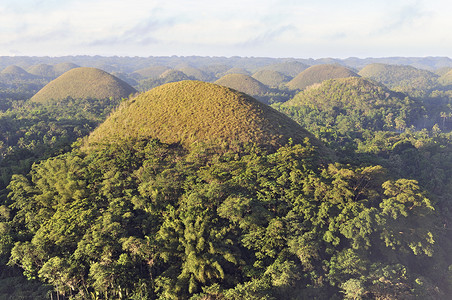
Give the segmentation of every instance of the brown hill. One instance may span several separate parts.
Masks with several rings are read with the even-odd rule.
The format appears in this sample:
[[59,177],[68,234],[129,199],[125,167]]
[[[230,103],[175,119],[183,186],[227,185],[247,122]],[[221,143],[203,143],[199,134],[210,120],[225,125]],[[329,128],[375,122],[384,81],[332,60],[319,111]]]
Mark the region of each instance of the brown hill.
[[323,64],[321,65],[317,65],[310,67],[304,71],[299,74],[286,85],[289,89],[296,90],[301,90],[316,83],[320,83],[326,80],[337,78],[360,77],[356,73],[340,65]]
[[216,84],[231,88],[236,90],[247,94],[253,96],[260,96],[265,94],[269,92],[269,89],[262,83],[248,75],[240,74],[228,74],[219,79],[215,82]]
[[180,143],[185,146],[189,146],[195,142],[218,142],[237,143],[250,142],[267,146],[276,147],[283,145],[291,138],[295,143],[302,143],[307,136],[315,146],[323,147],[313,136],[288,117],[247,95],[219,85],[198,81],[181,81],[160,86],[139,95],[135,98],[128,101],[115,112],[88,137],[86,144],[88,148],[97,143],[110,143],[127,137],[144,138],[157,138],[166,143]]
[[32,74],[29,73],[22,68],[14,65],[12,65],[7,67],[0,73],[3,74],[21,78],[26,78],[33,77]]
[[131,94],[137,91],[128,84],[120,79],[102,70],[94,68],[81,67],[70,70],[49,83],[30,99],[34,102],[46,103],[53,101],[57,101],[65,99],[69,97],[76,99],[81,98],[104,99],[108,98],[119,99],[127,97]]
[[53,66],[54,74],[57,76],[59,76],[72,69],[81,67],[73,63],[67,62],[64,63],[59,63]]
[[155,79],[159,78],[160,75],[166,71],[172,69],[168,67],[160,65],[155,65],[157,66],[150,66],[150,67],[138,70],[132,73],[132,75],[136,75],[140,78],[150,78]]
[[29,73],[40,77],[53,78],[56,76],[55,73],[53,66],[46,64],[38,64],[40,65],[35,65],[30,67],[28,70]]

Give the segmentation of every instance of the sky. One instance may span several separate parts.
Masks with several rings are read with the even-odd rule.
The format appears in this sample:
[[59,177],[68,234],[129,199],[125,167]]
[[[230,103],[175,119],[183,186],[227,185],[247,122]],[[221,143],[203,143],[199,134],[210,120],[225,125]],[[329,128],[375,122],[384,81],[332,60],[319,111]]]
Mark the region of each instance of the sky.
[[128,56],[227,56],[318,58],[327,57],[342,58],[353,57],[424,56],[452,56],[452,1],[447,0],[239,0],[218,1],[206,0],[0,0],[0,56],[56,56],[79,55]]

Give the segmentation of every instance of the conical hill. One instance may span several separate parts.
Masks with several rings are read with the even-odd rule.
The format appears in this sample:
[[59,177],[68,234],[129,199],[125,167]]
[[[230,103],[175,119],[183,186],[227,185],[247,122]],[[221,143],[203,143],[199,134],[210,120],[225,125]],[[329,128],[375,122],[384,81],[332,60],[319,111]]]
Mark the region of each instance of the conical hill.
[[359,75],[345,67],[339,65],[324,64],[320,65],[317,65],[310,67],[299,74],[293,79],[287,83],[287,88],[294,90],[301,90],[316,83],[320,83],[326,80],[337,78],[355,77],[359,77]]
[[269,92],[269,90],[267,86],[252,77],[248,75],[242,74],[228,74],[215,81],[216,84],[231,88],[236,90],[247,94],[253,96],[258,96],[263,95]]
[[70,70],[49,83],[45,86],[36,94],[30,100],[34,102],[45,103],[53,101],[59,101],[67,98],[82,99],[88,98],[95,99],[105,99],[109,98],[118,99],[125,98],[137,91],[128,84],[120,79],[102,70],[94,68],[81,67]]
[[323,147],[317,139],[290,118],[247,95],[225,87],[210,83],[189,80],[165,84],[155,88],[136,97],[126,102],[116,111],[88,137],[86,145],[88,148],[97,143],[109,143],[126,138],[157,138],[166,143],[179,143],[189,147],[193,142],[214,143],[254,143],[272,148],[286,144],[290,138],[296,143],[302,143],[307,136],[315,146]]

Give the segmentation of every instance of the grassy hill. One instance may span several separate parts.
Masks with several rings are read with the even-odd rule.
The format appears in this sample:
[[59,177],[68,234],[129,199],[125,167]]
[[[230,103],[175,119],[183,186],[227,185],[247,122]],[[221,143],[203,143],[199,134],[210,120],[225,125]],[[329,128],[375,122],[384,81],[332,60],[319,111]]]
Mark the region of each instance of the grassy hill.
[[216,84],[231,88],[236,90],[247,94],[253,96],[258,96],[263,95],[269,92],[269,89],[262,83],[252,77],[248,75],[240,74],[228,74],[219,79],[215,82]]
[[1,74],[8,75],[21,78],[28,78],[33,77],[33,76],[22,68],[14,65],[11,65],[2,70]]
[[337,65],[325,64],[317,65],[310,67],[299,74],[289,82],[285,85],[290,89],[295,90],[301,90],[316,83],[320,83],[326,80],[337,78],[358,77],[356,73],[350,70],[345,67]]
[[32,66],[31,66],[28,70],[29,73],[40,77],[53,78],[56,76],[55,73],[53,66],[46,64],[40,64]]
[[415,67],[404,65],[392,65],[375,63],[368,65],[361,70],[358,74],[363,77],[369,78],[382,83],[392,89],[405,92],[411,93],[418,91],[428,90],[435,87],[438,83],[437,80],[439,76],[438,75],[426,70],[416,69]]
[[331,79],[311,86],[300,92],[292,99],[280,105],[280,109],[312,132],[318,132],[318,126],[333,128],[342,134],[359,131],[364,129],[379,130],[402,130],[411,124],[415,124],[423,114],[419,103],[415,102],[402,93],[394,92],[383,86],[361,77]]
[[247,95],[219,85],[198,81],[181,81],[160,86],[140,95],[126,102],[90,135],[87,141],[87,146],[100,142],[113,142],[119,139],[128,137],[151,138],[157,138],[166,143],[179,143],[188,146],[197,141],[206,142],[220,142],[235,143],[250,142],[268,146],[279,146],[284,144],[291,138],[296,142],[302,142],[307,137],[312,138],[315,145],[320,145],[312,135],[286,116],[267,106]]
[[53,66],[54,74],[58,76],[59,76],[72,69],[81,67],[73,63],[67,62],[64,63],[59,63]]
[[182,72],[188,76],[194,79],[202,81],[211,81],[215,79],[215,77],[197,68],[190,66],[182,66],[177,69]]
[[150,78],[155,79],[159,78],[160,75],[166,71],[172,69],[168,67],[160,65],[155,65],[157,66],[152,66],[142,69],[135,71],[131,74],[139,78]]
[[276,71],[281,73],[287,76],[294,77],[298,75],[300,73],[310,67],[309,66],[309,65],[296,61],[288,61],[286,62],[278,63],[270,65],[264,67],[259,70],[267,70]]
[[84,67],[70,70],[49,83],[30,99],[34,102],[46,103],[52,101],[57,101],[65,99],[69,97],[76,99],[83,99],[87,98],[98,99],[104,99],[109,98],[118,99],[127,97],[131,94],[137,92],[130,85],[106,72],[95,68],[88,68]]
[[285,83],[289,82],[292,78],[281,73],[277,71],[269,70],[264,69],[266,70],[262,70],[258,71],[252,75],[252,77],[271,88],[276,88]]

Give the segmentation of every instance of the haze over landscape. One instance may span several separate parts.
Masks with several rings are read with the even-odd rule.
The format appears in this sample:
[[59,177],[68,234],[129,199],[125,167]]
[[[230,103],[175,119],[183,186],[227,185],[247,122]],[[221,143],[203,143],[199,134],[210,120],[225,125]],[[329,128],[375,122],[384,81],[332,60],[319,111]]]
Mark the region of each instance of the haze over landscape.
[[64,56],[69,55],[169,56],[173,55],[230,56],[300,57],[305,58],[333,57],[434,56],[448,56],[452,51],[451,20],[452,2],[445,0],[405,0],[389,1],[356,0],[290,1],[260,0],[242,1],[235,0],[214,2],[205,0],[186,1],[178,0],[169,1],[75,0],[60,1],[54,0],[3,0],[0,4],[0,55]]

